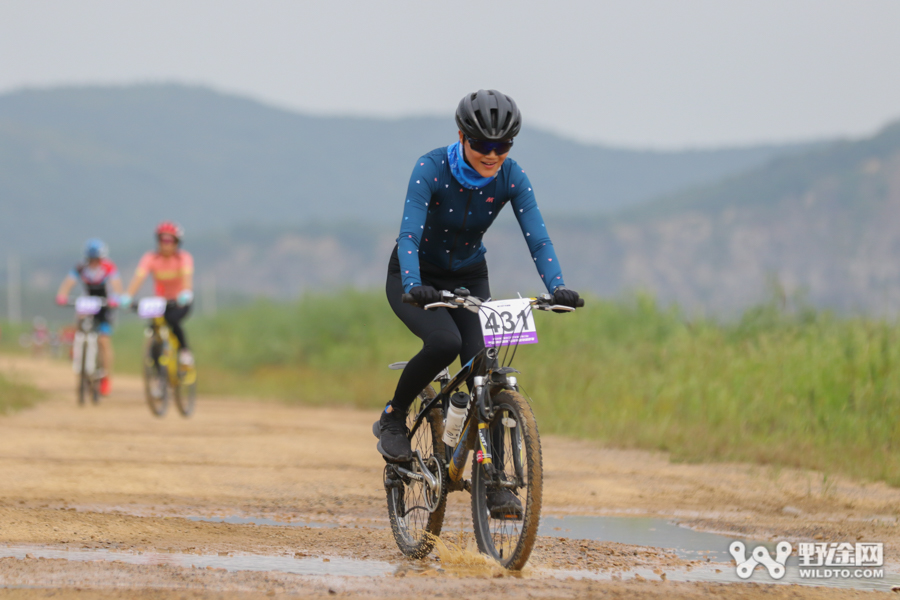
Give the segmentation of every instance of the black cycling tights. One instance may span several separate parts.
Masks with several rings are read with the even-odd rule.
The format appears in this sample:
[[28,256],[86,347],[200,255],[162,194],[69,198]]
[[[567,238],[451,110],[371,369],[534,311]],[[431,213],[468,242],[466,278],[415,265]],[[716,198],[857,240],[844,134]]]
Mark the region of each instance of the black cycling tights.
[[180,307],[176,304],[168,304],[165,312],[164,317],[172,332],[177,339],[181,348],[188,349],[187,341],[182,327],[181,322],[189,314],[192,304],[188,304]]
[[[454,309],[440,308],[433,311],[428,311],[402,302],[403,287],[395,248],[389,268],[386,285],[386,293],[392,309],[410,330],[423,341],[423,349],[410,360],[401,375],[391,403],[394,409],[406,413],[417,395],[446,367],[458,356],[463,365],[485,347],[478,315],[463,308]],[[423,263],[421,273],[423,284],[432,286],[436,289],[452,291],[460,287],[466,287],[473,296],[485,299],[490,297],[487,266],[483,262],[454,272],[442,270]]]

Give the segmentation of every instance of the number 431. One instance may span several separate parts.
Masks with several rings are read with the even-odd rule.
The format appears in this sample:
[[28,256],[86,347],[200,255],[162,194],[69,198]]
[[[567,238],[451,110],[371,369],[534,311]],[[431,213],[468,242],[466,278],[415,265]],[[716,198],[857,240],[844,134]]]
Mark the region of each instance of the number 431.
[[528,314],[524,308],[516,317],[516,320],[513,320],[513,314],[507,311],[500,312],[498,320],[498,313],[491,312],[485,324],[485,328],[491,330],[494,334],[498,333],[501,329],[505,332],[511,332],[515,330],[517,325],[523,330],[528,330]]

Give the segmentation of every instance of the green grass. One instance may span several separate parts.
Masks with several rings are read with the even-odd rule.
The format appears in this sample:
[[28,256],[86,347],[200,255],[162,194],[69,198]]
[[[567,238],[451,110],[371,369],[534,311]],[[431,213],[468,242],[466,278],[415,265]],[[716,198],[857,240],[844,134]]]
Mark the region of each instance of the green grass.
[[32,406],[43,397],[42,393],[32,386],[10,381],[0,374],[0,415],[4,416]]
[[0,351],[7,353],[21,354],[27,351],[20,344],[20,336],[31,332],[31,324],[19,323],[15,324],[7,322],[0,322]]
[[[647,296],[618,301],[589,300],[587,309],[568,315],[537,314],[540,344],[520,348],[514,365],[523,372],[518,381],[533,400],[541,432],[588,438],[619,446],[666,450],[678,461],[743,460],[766,464],[802,467],[900,483],[900,327],[894,322],[862,318],[844,318],[807,309],[783,310],[775,303],[747,311],[740,319],[723,323],[703,318],[688,319],[676,309],[663,309]],[[279,397],[292,402],[378,407],[390,398],[399,373],[386,369],[390,362],[409,359],[421,344],[395,317],[381,294],[349,292],[284,304],[264,302],[224,311],[214,318],[193,317],[186,325],[200,366],[202,391],[247,396]],[[139,362],[141,327],[133,318],[116,335],[119,367],[135,369]]]

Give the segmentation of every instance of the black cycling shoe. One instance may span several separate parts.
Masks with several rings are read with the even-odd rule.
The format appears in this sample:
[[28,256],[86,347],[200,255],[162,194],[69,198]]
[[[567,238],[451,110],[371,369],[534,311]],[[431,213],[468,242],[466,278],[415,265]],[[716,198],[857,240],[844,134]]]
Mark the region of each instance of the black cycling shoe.
[[490,511],[490,518],[508,520],[521,520],[523,517],[523,510],[522,505],[518,497],[507,488],[501,488],[499,489],[489,489],[486,495],[487,505]]
[[410,442],[408,437],[409,431],[406,425],[406,415],[402,415],[398,410],[390,413],[382,412],[381,419],[373,425],[373,432],[379,439],[377,446],[378,451],[390,462],[406,462],[412,459],[412,451]]

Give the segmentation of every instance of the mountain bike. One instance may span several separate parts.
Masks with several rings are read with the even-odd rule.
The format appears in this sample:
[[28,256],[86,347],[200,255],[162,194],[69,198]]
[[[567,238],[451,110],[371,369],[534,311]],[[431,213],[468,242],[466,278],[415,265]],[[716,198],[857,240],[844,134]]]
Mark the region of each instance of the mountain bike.
[[[410,409],[407,422],[413,454],[412,462],[388,463],[384,470],[384,484],[392,533],[401,551],[410,558],[423,558],[431,552],[435,539],[441,533],[448,492],[470,491],[474,534],[479,551],[492,557],[509,570],[520,570],[528,560],[537,535],[542,501],[542,456],[538,429],[529,401],[519,388],[516,369],[510,367],[518,345],[537,341],[532,309],[560,312],[574,311],[570,307],[554,305],[549,294],[534,298],[486,301],[470,296],[466,289],[442,292],[442,301],[422,308],[464,308],[479,314],[485,336],[485,348],[469,361],[452,377],[446,368],[434,379],[441,386],[437,393],[430,384],[418,396]],[[452,446],[444,443],[444,428],[452,398],[454,406],[465,405],[466,414],[458,441]],[[518,500],[520,508],[490,508],[488,496],[508,489]],[[475,451],[470,480],[462,478],[471,451]],[[459,389],[468,381],[473,391],[472,396]],[[390,364],[392,369],[403,369],[406,362]],[[414,304],[412,297],[405,293],[402,301]]]
[[97,324],[95,318],[107,304],[106,298],[96,296],[81,296],[66,305],[75,308],[77,320],[76,330],[73,341],[72,365],[74,371],[78,377],[77,390],[78,404],[82,406],[86,403],[86,398],[90,397],[93,404],[99,404],[101,380],[105,375],[105,370],[99,350]]
[[167,306],[174,305],[175,301],[168,301],[162,297],[147,297],[142,299],[133,306],[139,317],[150,320],[145,331],[146,342],[143,357],[143,377],[146,400],[151,411],[155,416],[162,417],[167,412],[170,394],[174,398],[178,411],[185,417],[191,416],[194,412],[196,400],[196,383],[197,375],[195,366],[187,367],[179,363],[179,342],[167,324],[164,317]]

